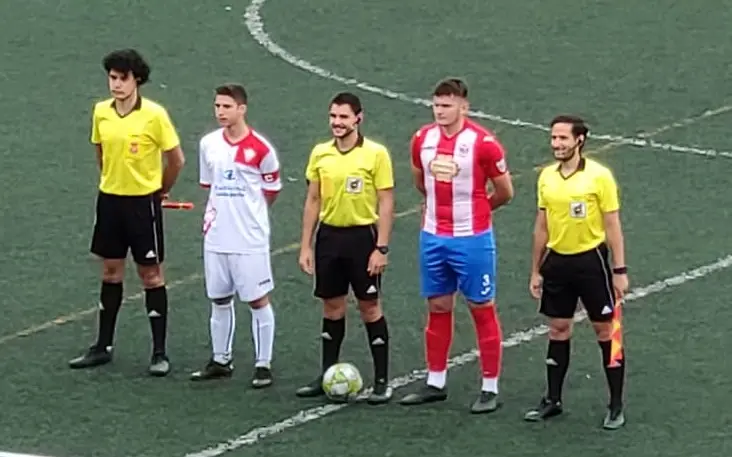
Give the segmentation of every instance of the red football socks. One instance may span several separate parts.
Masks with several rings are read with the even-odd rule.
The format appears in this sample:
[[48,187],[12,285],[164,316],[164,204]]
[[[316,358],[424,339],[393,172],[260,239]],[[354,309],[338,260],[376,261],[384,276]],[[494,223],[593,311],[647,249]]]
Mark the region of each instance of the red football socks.
[[428,322],[425,331],[425,344],[427,367],[430,372],[443,372],[447,370],[447,362],[453,335],[453,312],[440,313],[430,312],[428,318]]
[[471,312],[474,322],[477,335],[477,343],[480,354],[480,358],[483,380],[493,380],[499,377],[501,368],[502,348],[502,334],[500,324],[495,306],[492,305],[488,306],[483,306],[471,307]]

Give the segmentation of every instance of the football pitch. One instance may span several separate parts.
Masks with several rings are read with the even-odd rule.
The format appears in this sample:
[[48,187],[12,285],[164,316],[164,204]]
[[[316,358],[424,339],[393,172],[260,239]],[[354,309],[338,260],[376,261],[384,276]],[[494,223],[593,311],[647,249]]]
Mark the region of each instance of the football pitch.
[[[732,50],[732,0],[638,2],[630,0],[419,1],[354,0],[95,0],[7,0],[0,3],[0,56],[0,119],[3,195],[0,199],[2,223],[0,356],[5,375],[1,381],[0,457],[218,457],[333,455],[353,457],[469,456],[724,457],[732,455],[732,365],[725,352],[732,341],[730,202],[727,184],[732,167],[732,87],[729,82]],[[336,91],[353,90],[366,104],[364,133],[390,146],[397,179],[397,212],[385,290],[385,307],[392,334],[391,374],[399,398],[422,381],[424,305],[417,292],[418,196],[410,181],[408,143],[413,131],[431,119],[428,96],[435,82],[447,75],[467,79],[474,116],[496,132],[506,148],[515,179],[516,199],[494,217],[499,252],[498,303],[504,330],[503,409],[490,416],[471,416],[468,409],[480,385],[472,323],[466,307],[459,307],[448,382],[451,396],[446,403],[417,408],[332,405],[295,398],[294,389],[312,378],[319,366],[320,309],[309,278],[298,270],[297,255],[306,158],[313,144],[328,137],[327,102]],[[260,392],[250,389],[251,347],[248,310],[239,305],[235,378],[217,383],[191,384],[187,376],[209,358],[209,306],[203,290],[199,211],[166,213],[167,269],[171,307],[169,349],[174,371],[164,380],[146,376],[151,341],[139,283],[130,267],[117,336],[114,363],[92,371],[69,371],[66,362],[93,342],[99,266],[88,254],[98,173],[89,137],[92,103],[108,94],[100,58],[111,49],[136,46],[151,62],[154,71],[144,94],[165,104],[178,127],[188,162],[172,197],[202,204],[206,196],[197,186],[197,142],[215,124],[212,115],[212,88],[226,81],[244,82],[250,94],[249,120],[279,147],[285,188],[272,213],[277,332],[273,387]],[[607,396],[599,349],[588,325],[578,325],[564,399],[567,414],[543,425],[522,422],[523,411],[537,402],[544,386],[545,328],[527,289],[537,167],[551,159],[546,124],[556,113],[582,114],[592,126],[589,148],[595,158],[612,167],[620,186],[632,292],[624,313],[628,364],[626,428],[612,433],[600,428]],[[356,364],[370,382],[371,362],[364,328],[351,308],[342,359]]]

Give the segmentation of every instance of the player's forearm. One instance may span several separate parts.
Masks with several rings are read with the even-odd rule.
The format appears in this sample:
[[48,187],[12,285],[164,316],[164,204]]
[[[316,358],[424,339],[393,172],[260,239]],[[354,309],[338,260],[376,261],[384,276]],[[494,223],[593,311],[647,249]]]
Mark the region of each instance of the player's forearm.
[[162,187],[162,192],[165,194],[169,193],[175,184],[178,178],[183,167],[183,164],[169,164],[164,168]]
[[533,235],[532,257],[531,270],[532,274],[539,272],[542,260],[544,257],[548,240],[548,232],[543,227],[535,227]]
[[312,240],[314,232],[318,219],[320,207],[320,203],[318,200],[307,198],[303,212],[301,243],[301,247],[312,245]]
[[492,210],[495,210],[508,203],[512,197],[503,195],[496,193],[490,194],[489,200]]
[[279,194],[279,192],[275,191],[263,191],[264,196],[268,207],[272,207],[272,206],[275,202]]
[[612,255],[613,268],[625,267],[624,238],[619,221],[618,222],[607,225],[606,230],[607,243]]
[[394,218],[394,200],[392,191],[385,192],[381,191],[379,195],[379,208],[378,212],[379,216],[377,246],[387,246],[390,241],[390,237],[392,230]]
[[412,170],[414,185],[415,187],[422,195],[426,197],[426,191],[424,183],[424,176],[422,171],[414,167],[413,166]]
[[185,163],[185,159],[180,148],[176,148],[166,153],[166,164],[163,173],[162,192],[165,194],[169,193],[175,184]]

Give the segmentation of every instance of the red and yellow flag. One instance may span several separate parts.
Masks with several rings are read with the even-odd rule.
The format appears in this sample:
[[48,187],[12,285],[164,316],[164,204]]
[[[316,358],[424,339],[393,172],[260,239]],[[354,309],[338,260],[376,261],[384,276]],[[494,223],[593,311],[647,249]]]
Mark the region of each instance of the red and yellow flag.
[[615,367],[619,367],[622,363],[624,358],[623,349],[622,315],[622,302],[618,301],[615,307],[612,321],[611,344],[611,353],[608,367],[612,368]]

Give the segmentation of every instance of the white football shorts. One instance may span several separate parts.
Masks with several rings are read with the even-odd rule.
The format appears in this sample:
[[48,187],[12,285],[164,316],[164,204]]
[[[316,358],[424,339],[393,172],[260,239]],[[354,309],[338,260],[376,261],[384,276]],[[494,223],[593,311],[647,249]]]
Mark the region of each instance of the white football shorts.
[[250,302],[262,297],[274,289],[274,283],[269,252],[249,254],[237,254],[212,252],[204,250],[204,273],[207,296],[211,300],[230,296],[237,293],[241,301]]

